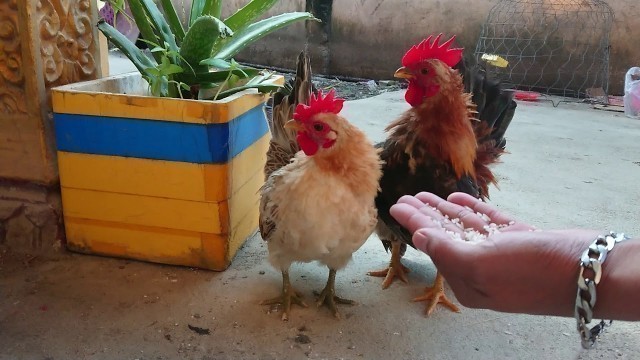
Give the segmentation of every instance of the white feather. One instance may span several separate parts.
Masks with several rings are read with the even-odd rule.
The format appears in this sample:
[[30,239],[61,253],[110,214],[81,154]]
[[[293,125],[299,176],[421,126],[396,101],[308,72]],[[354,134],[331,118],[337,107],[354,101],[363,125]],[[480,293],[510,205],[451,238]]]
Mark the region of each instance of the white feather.
[[[286,269],[294,262],[306,262],[317,261],[336,270],[343,268],[350,260],[353,252],[360,248],[373,231],[376,221],[376,212],[372,195],[357,197],[339,177],[325,175],[313,162],[303,158],[296,158],[294,162],[282,168],[272,175],[273,185],[268,194],[263,194],[263,212],[272,214],[276,227],[268,240],[270,262],[277,268],[282,270]],[[269,211],[273,206],[277,206],[277,211]]]

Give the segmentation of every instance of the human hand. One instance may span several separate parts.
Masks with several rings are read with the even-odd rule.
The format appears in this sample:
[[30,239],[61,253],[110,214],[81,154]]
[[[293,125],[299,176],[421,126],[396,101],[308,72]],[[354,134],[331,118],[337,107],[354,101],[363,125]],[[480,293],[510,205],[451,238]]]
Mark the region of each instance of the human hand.
[[[421,193],[415,196],[404,196],[391,209],[391,215],[412,233],[414,245],[429,255],[438,269],[447,280],[460,302],[467,307],[492,309],[497,311],[568,316],[572,315],[575,299],[579,257],[597,235],[598,231],[582,230],[535,231],[533,227],[502,213],[492,206],[463,193],[451,194],[447,201],[429,193]],[[470,232],[481,235],[482,241],[478,242],[465,241]]]

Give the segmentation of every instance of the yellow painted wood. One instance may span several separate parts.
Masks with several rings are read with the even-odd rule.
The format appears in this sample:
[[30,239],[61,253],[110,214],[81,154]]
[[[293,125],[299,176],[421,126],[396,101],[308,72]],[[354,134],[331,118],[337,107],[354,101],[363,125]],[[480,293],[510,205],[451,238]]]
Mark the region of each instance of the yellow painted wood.
[[266,133],[263,137],[241,153],[236,156],[230,164],[231,180],[231,188],[232,194],[236,192],[258,172],[262,174],[264,173],[264,165],[266,162],[266,155],[271,137],[270,133]]
[[116,223],[65,217],[66,234],[68,246],[73,251],[141,260],[160,263],[199,267],[214,270],[224,270],[229,264],[227,249],[228,236],[185,231],[178,231],[152,227],[138,226],[132,226]]
[[239,249],[251,235],[253,235],[258,229],[259,208],[256,206],[248,210],[250,211],[241,218],[236,226],[232,231],[231,237],[228,241],[227,257],[226,261],[231,262]]
[[147,159],[76,153],[58,152],[58,161],[62,188],[69,188],[148,196],[197,201],[218,202],[227,199],[257,174],[262,172],[271,135],[267,134],[226,164],[199,164]]
[[219,203],[190,201],[125,194],[109,193],[97,191],[66,188],[62,187],[62,194],[63,207],[65,216],[71,217],[115,222],[126,224],[150,226],[173,229],[212,233],[217,234],[222,233],[227,226],[221,223]]
[[[222,174],[227,171],[227,165],[199,164],[135,158],[63,152],[58,152],[58,161],[60,172],[60,179],[62,187],[69,188],[158,197],[197,201],[204,201],[207,184],[205,180],[205,167],[216,168],[215,173]],[[208,186],[217,187],[226,177],[217,177],[217,182]]]
[[[256,107],[266,101],[266,95],[244,91],[218,101],[203,101],[143,96],[144,90],[140,88],[140,83],[145,84],[138,73],[131,73],[79,84],[73,84],[57,88],[52,93],[53,110],[58,113],[81,114],[100,116],[119,117],[179,122],[205,124],[227,122]],[[278,82],[285,82],[282,77]]]
[[264,183],[264,176],[261,172],[253,175],[249,181],[244,184],[229,200],[229,219],[231,228],[235,228],[241,219],[254,208],[258,208],[260,195],[259,194],[259,189]]
[[[263,183],[263,168],[271,134],[266,135],[226,164],[197,164],[145,159],[59,152],[63,203],[69,248],[76,251],[171,264],[193,266],[224,271],[247,238],[257,231],[259,188]],[[127,74],[97,81],[70,85],[58,89],[53,95],[55,112],[186,122],[204,124],[231,120],[265,101],[262,95],[234,96],[219,102],[210,102],[157,98],[129,95],[134,94],[143,95],[146,91],[138,74]]]
[[220,235],[215,234],[201,233],[201,242],[202,246],[200,254],[202,260],[200,261],[206,265],[202,266],[208,269],[221,271],[226,269],[230,265],[232,257],[230,257],[228,253],[229,245],[229,238],[228,234]]
[[[100,219],[92,219],[96,210],[94,206],[86,206],[77,213],[72,210],[65,211],[65,221],[69,246],[74,251],[129,258],[161,263],[193,266],[216,270],[224,270],[229,264],[246,239],[257,231],[259,209],[257,205],[259,200],[258,188],[263,184],[261,172],[256,174],[237,191],[233,195],[230,200],[217,203],[217,218],[220,223],[219,233],[210,233],[173,228],[177,225],[170,220],[150,226],[139,219],[131,222],[129,207],[115,216],[109,215],[112,211],[108,205],[96,208],[103,210],[99,215]],[[87,204],[106,204],[106,202],[122,204],[113,200],[123,195],[79,190],[71,191],[72,199],[68,199],[69,190],[65,190],[63,198],[65,209],[74,208],[68,205],[70,201],[83,201]],[[146,208],[149,199],[159,200],[137,196],[135,201],[138,207],[137,211],[147,215],[150,208]],[[180,206],[170,206],[175,210],[180,210]],[[154,214],[154,220],[161,220]],[[159,199],[171,202],[171,199]]]
[[253,144],[233,158],[225,168],[210,166],[205,167],[205,181],[206,185],[205,192],[205,199],[208,201],[219,201],[223,199],[229,199],[230,195],[238,191],[244,184],[248,180],[252,178],[255,174],[264,172],[264,165],[266,161],[266,154],[271,136],[269,132]]

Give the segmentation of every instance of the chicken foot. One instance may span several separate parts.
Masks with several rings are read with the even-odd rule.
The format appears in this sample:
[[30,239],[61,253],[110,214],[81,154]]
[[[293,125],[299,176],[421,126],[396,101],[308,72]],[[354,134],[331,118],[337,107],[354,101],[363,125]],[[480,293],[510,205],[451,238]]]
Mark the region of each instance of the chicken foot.
[[412,300],[413,302],[428,301],[427,305],[425,309],[425,315],[430,316],[439,302],[452,311],[456,312],[460,311],[457,305],[456,305],[448,299],[444,291],[444,279],[442,275],[438,272],[434,281],[433,286],[425,288],[425,293],[421,296],[417,297]]
[[268,305],[279,304],[283,306],[282,321],[288,321],[288,317],[292,303],[296,304],[303,307],[309,306],[302,300],[302,296],[294,289],[290,283],[288,270],[283,270],[282,273],[283,283],[282,292],[280,296],[262,301],[260,305]]
[[329,275],[326,286],[320,293],[315,293],[318,297],[316,303],[318,307],[324,305],[328,307],[336,318],[340,320],[341,315],[336,306],[338,304],[354,305],[356,302],[352,300],[341,298],[335,295],[335,284],[336,270],[330,268]]
[[368,272],[368,275],[376,277],[385,277],[385,278],[382,284],[382,288],[385,289],[389,287],[393,282],[396,277],[405,283],[409,283],[406,274],[411,271],[401,263],[401,250],[402,244],[396,241],[393,241],[391,247],[392,245],[391,254],[391,259],[389,265],[386,269],[376,271],[372,271]]

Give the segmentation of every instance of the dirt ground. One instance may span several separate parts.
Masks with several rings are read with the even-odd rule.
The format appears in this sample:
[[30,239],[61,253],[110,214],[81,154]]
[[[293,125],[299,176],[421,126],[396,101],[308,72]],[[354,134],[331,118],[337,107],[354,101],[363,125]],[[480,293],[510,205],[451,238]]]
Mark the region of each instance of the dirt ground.
[[[581,359],[636,359],[640,349],[640,324],[615,322],[592,352],[580,349],[574,319],[520,315],[467,309],[456,315],[441,307],[429,318],[422,316],[423,305],[408,301],[433,280],[435,270],[427,256],[411,250],[404,261],[411,269],[409,285],[398,283],[381,292],[379,279],[366,276],[366,271],[383,267],[389,258],[374,236],[361,248],[348,268],[338,273],[337,288],[339,294],[357,300],[359,305],[341,308],[346,318],[337,322],[325,308],[294,308],[289,322],[281,322],[278,309],[258,305],[260,300],[274,296],[280,289],[280,275],[266,262],[266,247],[257,236],[246,243],[227,272],[217,272],[68,253],[49,259],[0,253],[0,359],[149,359]],[[520,103],[515,119],[507,134],[509,153],[497,168],[502,188],[493,191],[492,202],[505,210],[542,228],[583,227],[623,230],[637,237],[640,233],[638,218],[640,163],[640,122],[615,113],[590,109],[587,105],[563,104],[556,108],[548,104]],[[348,102],[343,113],[376,140],[381,138],[384,124],[406,108],[400,92],[390,92],[371,98]],[[312,291],[322,289],[328,271],[312,263],[292,267],[292,282],[311,303]]]

